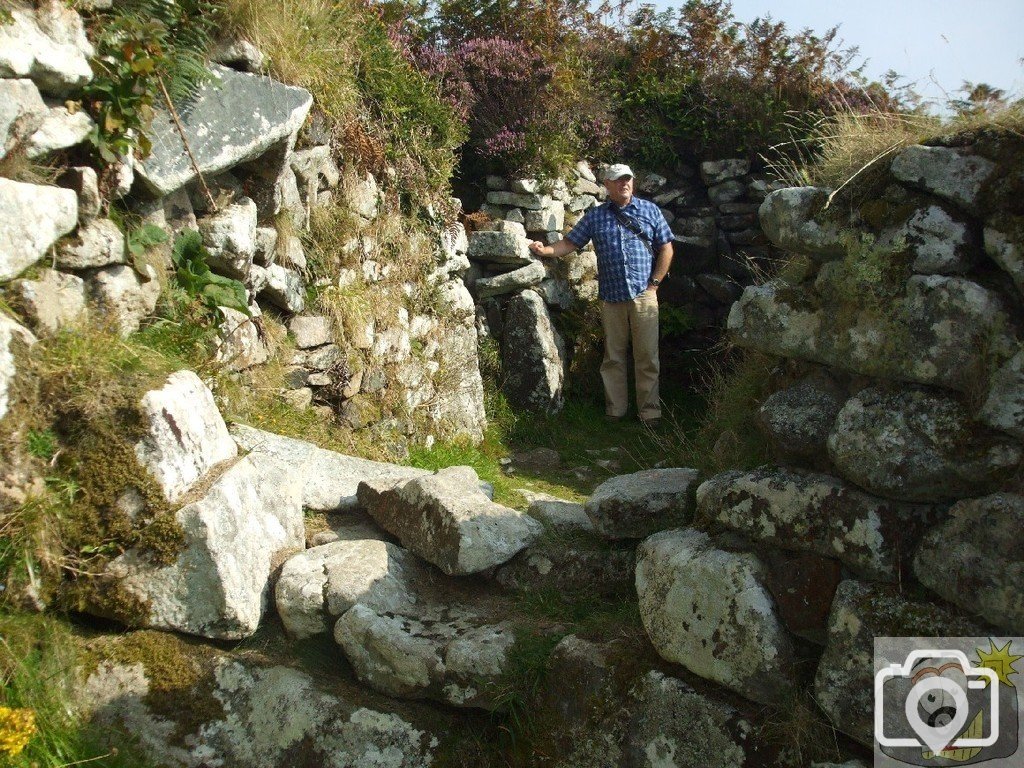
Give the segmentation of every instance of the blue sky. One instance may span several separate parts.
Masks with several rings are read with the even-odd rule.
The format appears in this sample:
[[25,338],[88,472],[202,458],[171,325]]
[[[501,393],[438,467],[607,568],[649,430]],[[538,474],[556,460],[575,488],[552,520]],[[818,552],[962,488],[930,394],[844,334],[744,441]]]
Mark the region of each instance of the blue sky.
[[[838,25],[839,35],[847,45],[859,46],[861,58],[868,58],[867,75],[877,80],[886,70],[893,69],[917,83],[916,89],[931,100],[945,101],[944,91],[953,96],[964,80],[987,83],[1017,96],[1024,96],[1024,66],[1019,62],[1024,55],[1024,0],[733,0],[733,14],[739,22],[748,22],[768,14],[794,31],[808,27],[819,33]],[[659,7],[676,7],[682,0],[656,0]]]

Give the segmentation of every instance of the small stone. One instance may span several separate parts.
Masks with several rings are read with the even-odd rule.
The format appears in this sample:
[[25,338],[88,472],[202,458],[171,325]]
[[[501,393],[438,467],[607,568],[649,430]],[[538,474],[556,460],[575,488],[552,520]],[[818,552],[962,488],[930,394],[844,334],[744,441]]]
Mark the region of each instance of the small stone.
[[329,319],[323,316],[298,315],[289,320],[289,329],[295,339],[296,347],[303,349],[315,347],[330,343],[332,339],[332,333]]
[[19,280],[14,282],[12,286],[26,315],[38,332],[43,335],[51,335],[56,333],[63,327],[74,324],[86,314],[86,297],[85,282],[79,277],[50,269],[43,269],[36,280]]
[[86,269],[125,263],[125,245],[124,236],[115,223],[108,219],[96,219],[83,227],[79,227],[75,237],[61,245],[58,249],[56,263],[63,269]]
[[642,471],[612,478],[598,486],[585,504],[585,511],[599,533],[608,539],[641,538],[654,532],[687,524],[692,518],[694,507],[694,493],[698,484],[699,473],[696,469],[673,468]]

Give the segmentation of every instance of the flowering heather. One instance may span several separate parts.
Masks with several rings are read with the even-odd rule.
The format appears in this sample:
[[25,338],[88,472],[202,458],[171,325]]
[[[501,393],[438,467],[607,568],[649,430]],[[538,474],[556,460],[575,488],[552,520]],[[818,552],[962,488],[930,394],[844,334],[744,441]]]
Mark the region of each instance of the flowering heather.
[[496,134],[482,141],[479,150],[482,156],[496,159],[518,155],[526,151],[527,146],[526,135],[523,131],[503,128]]

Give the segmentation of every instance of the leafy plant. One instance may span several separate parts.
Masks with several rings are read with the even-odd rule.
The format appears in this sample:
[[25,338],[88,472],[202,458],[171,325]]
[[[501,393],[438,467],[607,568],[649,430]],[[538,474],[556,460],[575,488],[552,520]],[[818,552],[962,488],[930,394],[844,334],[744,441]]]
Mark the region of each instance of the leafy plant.
[[212,273],[207,263],[208,253],[202,243],[202,237],[197,230],[185,230],[176,238],[172,251],[172,259],[176,269],[177,281],[189,294],[200,299],[211,309],[217,311],[217,307],[226,307],[234,309],[250,316],[245,286],[240,281]]
[[206,52],[218,20],[217,4],[208,0],[185,0],[171,4],[160,0],[126,0],[116,4],[111,10],[95,14],[93,28],[98,54],[92,61],[94,77],[84,88],[84,104],[97,122],[89,138],[102,160],[109,164],[135,151],[144,157],[152,150],[147,134],[154,115],[154,105],[163,98],[163,91],[173,101],[183,100],[211,76],[205,66]]
[[696,321],[692,314],[684,307],[665,305],[660,308],[660,315],[661,337],[678,336],[696,327]]
[[138,272],[141,261],[148,250],[168,240],[168,235],[161,227],[151,224],[145,224],[140,227],[129,229],[125,237],[126,247],[131,256]]

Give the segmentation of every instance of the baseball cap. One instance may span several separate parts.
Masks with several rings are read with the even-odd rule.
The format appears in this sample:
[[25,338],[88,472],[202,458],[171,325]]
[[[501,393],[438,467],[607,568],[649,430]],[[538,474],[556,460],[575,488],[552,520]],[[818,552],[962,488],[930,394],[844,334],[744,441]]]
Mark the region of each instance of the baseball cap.
[[624,164],[613,164],[608,167],[604,175],[604,180],[616,180],[627,176],[632,177],[635,176],[629,166]]

